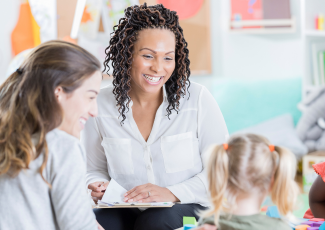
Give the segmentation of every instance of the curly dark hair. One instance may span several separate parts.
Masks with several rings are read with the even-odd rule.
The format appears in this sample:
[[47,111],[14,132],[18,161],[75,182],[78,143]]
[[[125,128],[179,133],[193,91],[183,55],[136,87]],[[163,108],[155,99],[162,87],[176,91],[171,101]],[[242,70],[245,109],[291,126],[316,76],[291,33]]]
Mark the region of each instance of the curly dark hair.
[[187,45],[188,45],[184,38],[183,31],[179,24],[178,16],[175,11],[171,11],[160,4],[149,6],[145,3],[142,5],[131,6],[125,9],[125,16],[119,20],[119,24],[114,26],[114,32],[112,32],[109,46],[105,49],[106,57],[104,63],[105,71],[109,72],[110,68],[109,63],[112,62],[113,74],[113,84],[114,88],[113,92],[115,96],[119,112],[122,118],[121,125],[126,120],[125,112],[129,110],[129,104],[131,100],[129,93],[131,90],[131,74],[130,76],[132,61],[132,49],[137,39],[137,35],[140,30],[154,28],[167,29],[171,31],[175,34],[176,43],[175,62],[175,69],[171,76],[165,84],[167,96],[169,104],[166,110],[168,118],[172,110],[179,111],[179,102],[180,98],[185,96],[190,86],[189,75],[190,77],[190,62],[188,58],[189,52]]

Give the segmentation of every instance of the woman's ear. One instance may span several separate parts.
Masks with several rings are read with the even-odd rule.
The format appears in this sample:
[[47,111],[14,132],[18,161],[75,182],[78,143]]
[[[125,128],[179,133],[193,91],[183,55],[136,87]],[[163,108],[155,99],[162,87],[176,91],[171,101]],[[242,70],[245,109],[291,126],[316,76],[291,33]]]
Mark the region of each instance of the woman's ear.
[[59,102],[60,101],[61,101],[63,96],[63,92],[64,94],[63,89],[61,86],[57,86],[59,87],[56,87],[55,92],[54,90],[55,96]]

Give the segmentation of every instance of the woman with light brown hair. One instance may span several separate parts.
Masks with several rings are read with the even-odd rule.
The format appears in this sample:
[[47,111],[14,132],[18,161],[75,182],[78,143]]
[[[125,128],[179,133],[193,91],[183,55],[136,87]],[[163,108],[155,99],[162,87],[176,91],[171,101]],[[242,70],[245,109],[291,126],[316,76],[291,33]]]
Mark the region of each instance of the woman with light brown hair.
[[0,88],[0,217],[0,229],[98,229],[85,189],[86,163],[85,153],[79,143],[79,135],[89,117],[95,117],[97,113],[97,104],[96,100],[102,77],[100,70],[100,64],[96,58],[77,45],[61,41],[51,41],[38,46],[16,72],[12,74]]

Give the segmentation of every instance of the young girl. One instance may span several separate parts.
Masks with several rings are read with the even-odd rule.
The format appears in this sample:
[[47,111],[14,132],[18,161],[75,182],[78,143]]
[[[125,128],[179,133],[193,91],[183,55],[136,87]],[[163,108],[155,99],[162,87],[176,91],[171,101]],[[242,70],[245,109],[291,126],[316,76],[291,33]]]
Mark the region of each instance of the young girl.
[[290,230],[291,228],[281,219],[272,218],[265,215],[260,215],[260,208],[265,197],[270,193],[272,201],[278,208],[282,216],[288,215],[293,208],[298,194],[298,186],[294,180],[296,169],[296,160],[294,154],[286,149],[276,146],[271,145],[268,140],[260,136],[252,134],[232,137],[228,144],[213,146],[210,151],[211,156],[208,165],[208,180],[213,208],[205,214],[205,218],[200,221],[200,225],[207,224],[217,225],[219,230],[226,230],[265,229]]

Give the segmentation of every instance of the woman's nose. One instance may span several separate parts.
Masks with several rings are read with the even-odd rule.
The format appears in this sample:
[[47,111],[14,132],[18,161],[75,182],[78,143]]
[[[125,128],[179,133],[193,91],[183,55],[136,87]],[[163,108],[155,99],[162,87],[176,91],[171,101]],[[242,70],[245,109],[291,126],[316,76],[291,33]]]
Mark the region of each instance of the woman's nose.
[[162,61],[158,59],[159,60],[156,60],[153,64],[151,68],[154,72],[159,73],[162,69],[163,71],[163,65]]

